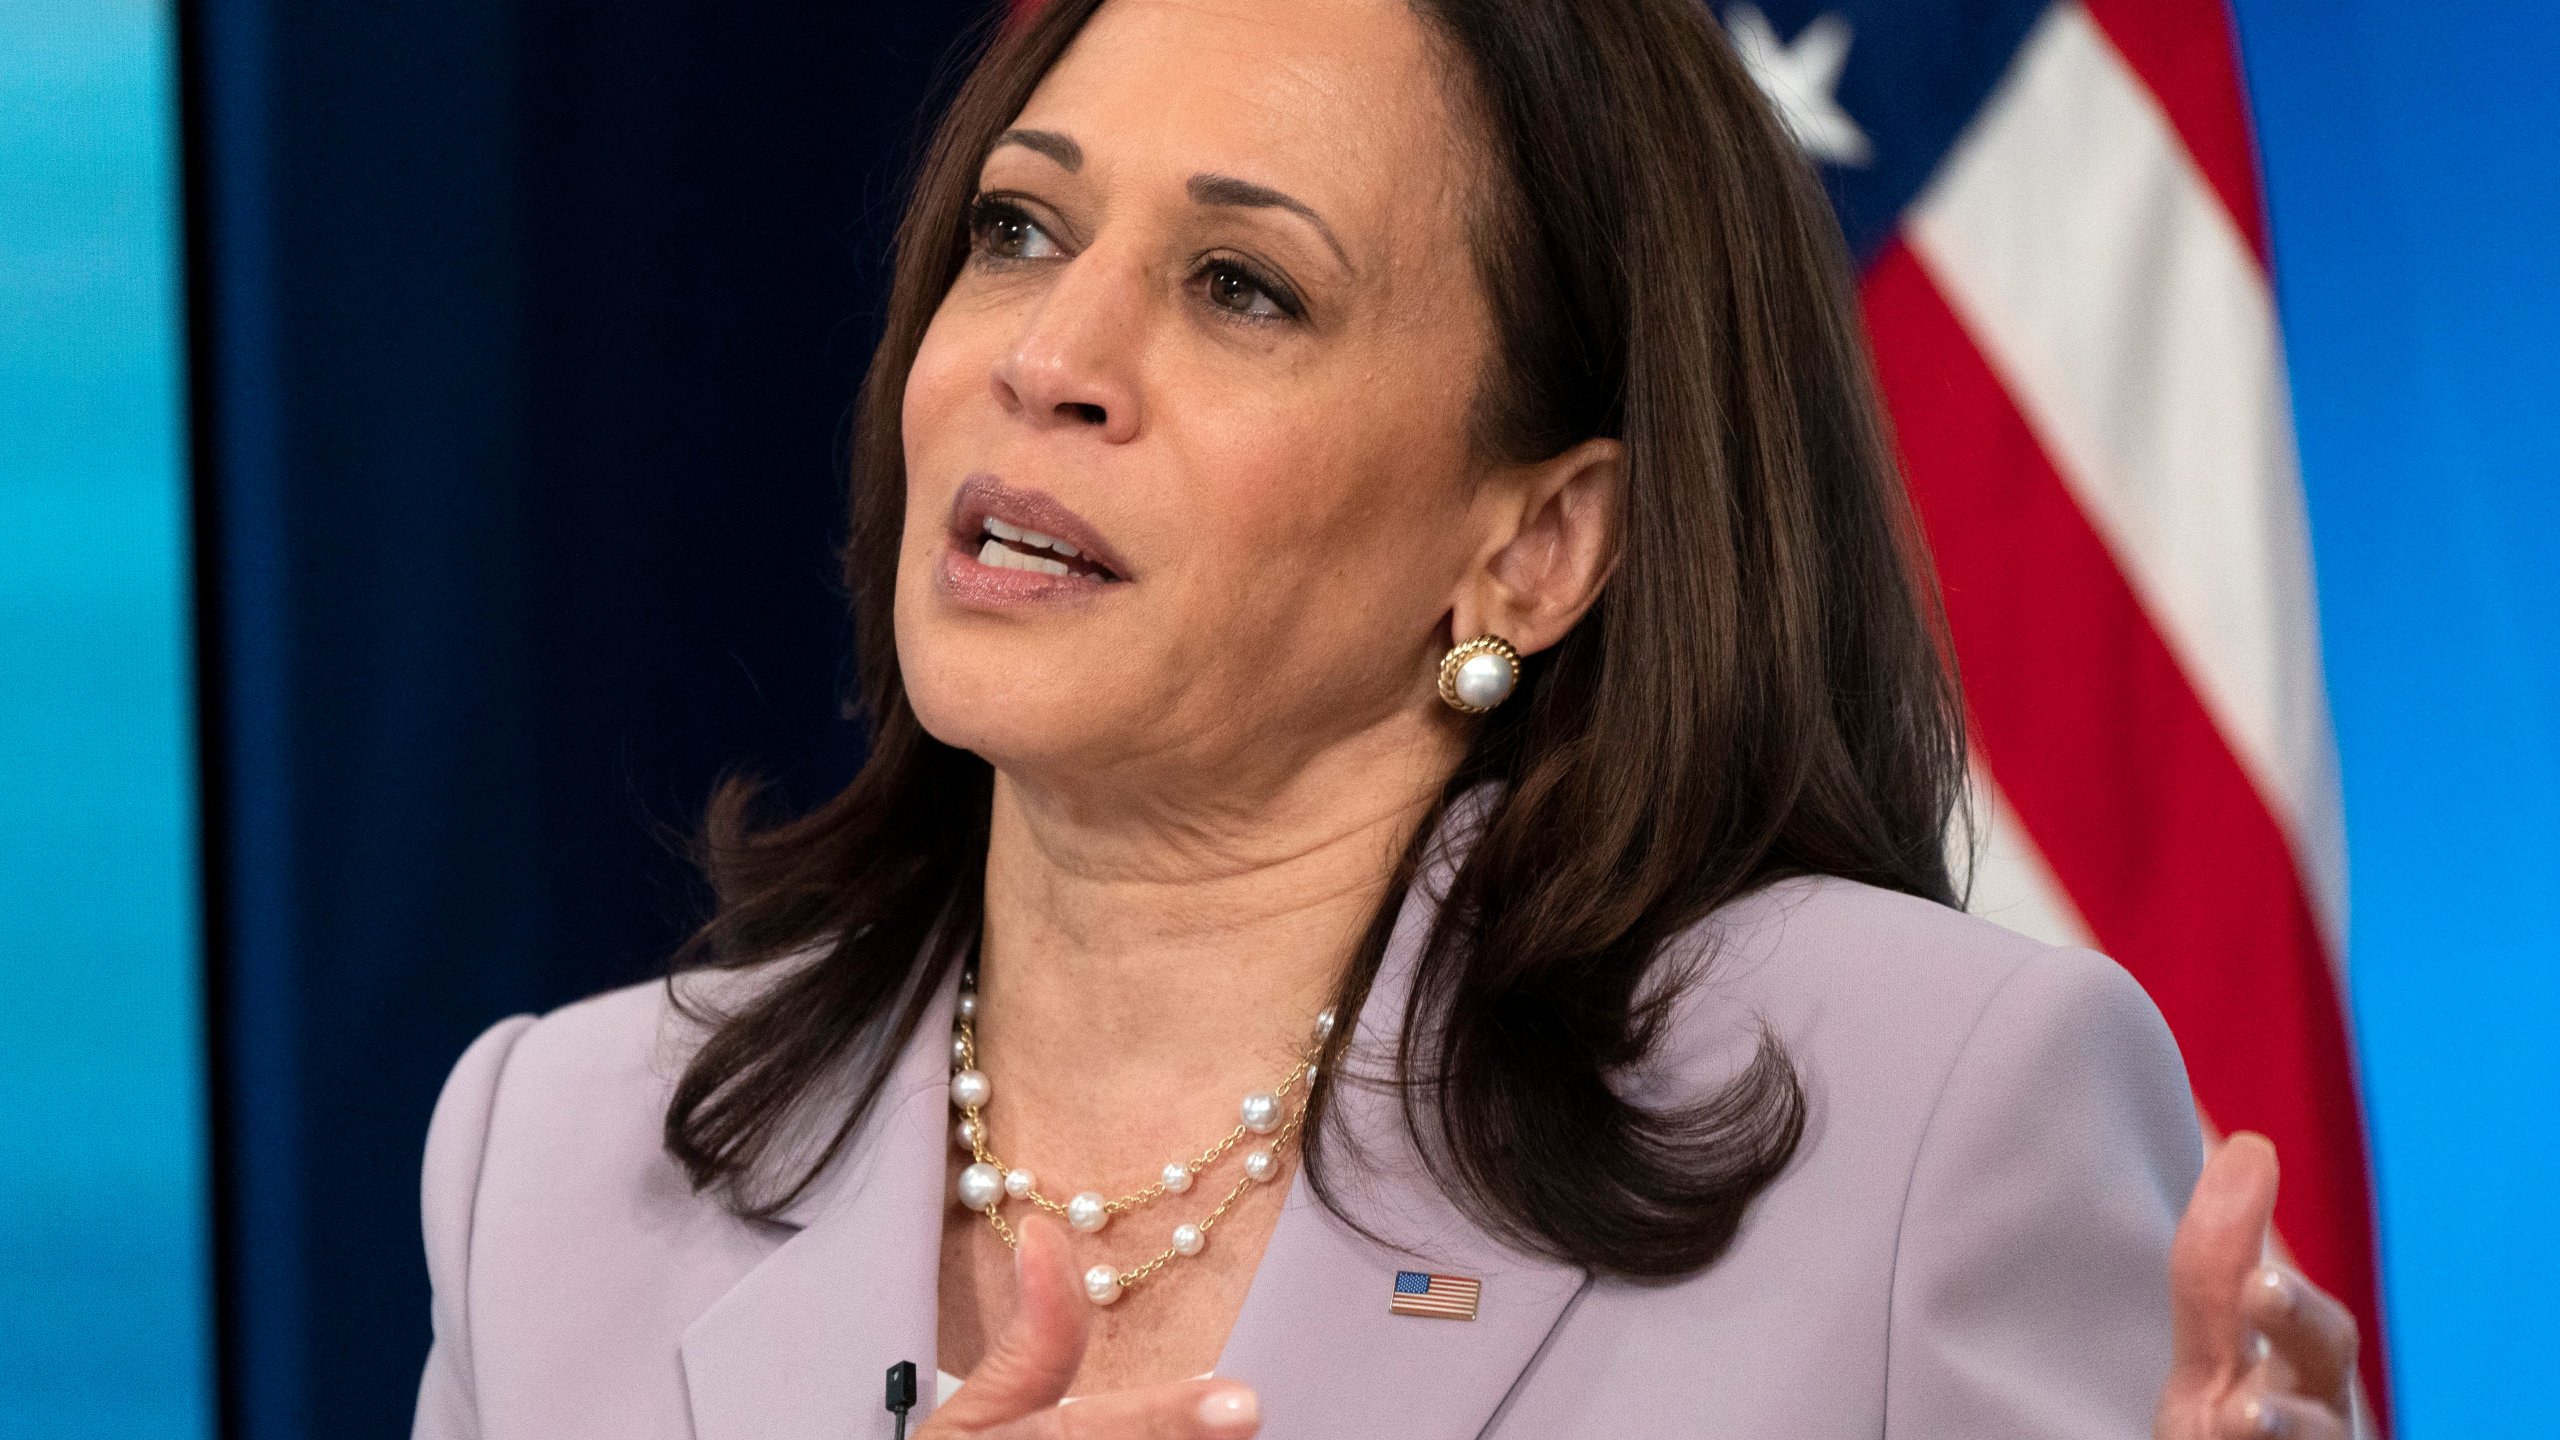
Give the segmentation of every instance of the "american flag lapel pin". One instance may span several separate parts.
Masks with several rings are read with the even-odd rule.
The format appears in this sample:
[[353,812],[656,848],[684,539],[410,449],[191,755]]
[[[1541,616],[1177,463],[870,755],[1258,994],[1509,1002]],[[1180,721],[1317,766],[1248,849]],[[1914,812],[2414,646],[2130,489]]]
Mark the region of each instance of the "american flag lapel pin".
[[1475,1278],[1398,1270],[1392,1284],[1390,1314],[1473,1321],[1476,1317],[1482,1284]]

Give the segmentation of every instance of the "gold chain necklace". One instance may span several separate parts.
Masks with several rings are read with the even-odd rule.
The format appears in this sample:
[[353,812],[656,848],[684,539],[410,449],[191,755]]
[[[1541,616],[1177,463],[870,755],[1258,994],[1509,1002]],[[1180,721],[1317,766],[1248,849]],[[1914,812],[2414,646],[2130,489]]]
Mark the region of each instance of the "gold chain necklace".
[[1200,1220],[1176,1225],[1165,1250],[1126,1271],[1105,1263],[1088,1268],[1083,1278],[1086,1297],[1096,1305],[1112,1305],[1127,1291],[1159,1275],[1177,1259],[1200,1255],[1212,1230],[1249,1188],[1279,1178],[1287,1149],[1300,1130],[1306,1104],[1289,1105],[1293,1093],[1311,1094],[1318,1073],[1315,1058],[1332,1033],[1335,1015],[1329,1007],[1316,1018],[1313,1048],[1271,1089],[1246,1095],[1239,1108],[1239,1124],[1192,1159],[1167,1162],[1153,1183],[1115,1199],[1087,1189],[1062,1202],[1043,1192],[1030,1171],[1006,1166],[993,1149],[984,1111],[992,1099],[992,1082],[976,1066],[975,1023],[978,1001],[973,975],[965,978],[958,1000],[950,1086],[952,1102],[961,1115],[954,1136],[973,1161],[961,1171],[956,1190],[961,1206],[983,1214],[1009,1248],[1018,1246],[1018,1235],[1002,1214],[1006,1201],[1020,1201],[1060,1217],[1077,1233],[1098,1233],[1116,1216],[1190,1190],[1194,1181],[1255,1137],[1269,1137],[1245,1150],[1242,1176]]

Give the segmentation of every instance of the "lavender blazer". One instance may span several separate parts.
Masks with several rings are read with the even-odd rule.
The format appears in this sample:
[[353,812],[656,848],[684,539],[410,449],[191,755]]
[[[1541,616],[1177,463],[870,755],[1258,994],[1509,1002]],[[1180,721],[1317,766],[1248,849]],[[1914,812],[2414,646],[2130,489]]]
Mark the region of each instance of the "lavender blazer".
[[[1361,1238],[1298,1189],[1291,1195],[1217,1368],[1256,1387],[1271,1439],[1706,1436],[1785,1440],[1879,1437],[2065,1440],[2144,1437],[2169,1358],[2167,1244],[2200,1167],[2200,1133],[2175,1043],[2135,982],[2100,955],[2048,947],[1931,904],[1841,880],[1782,882],[1711,917],[1676,950],[1712,944],[1714,964],[1684,1001],[1659,1063],[1631,1083],[1661,1099],[1697,1093],[1738,1066],[1763,1022],[1784,1041],[1810,1093],[1805,1142],[1717,1265],[1678,1283],[1626,1283],[1511,1250],[1479,1229],[1421,1176],[1382,1096],[1347,1088],[1337,1100],[1372,1162],[1348,1202],[1393,1248]],[[496,1025],[462,1056],[437,1107],[427,1145],[422,1196],[435,1334],[417,1406],[417,1440],[887,1440],[881,1376],[898,1359],[935,1369],[938,1236],[946,1208],[948,994],[907,1052],[859,1141],[777,1222],[748,1222],[693,1191],[660,1146],[661,1113],[690,1038],[654,984]],[[1398,1024],[1435,882],[1426,878],[1405,909],[1355,1043],[1376,1044]],[[1474,1322],[1389,1314],[1397,1269],[1472,1275],[1484,1283]]]

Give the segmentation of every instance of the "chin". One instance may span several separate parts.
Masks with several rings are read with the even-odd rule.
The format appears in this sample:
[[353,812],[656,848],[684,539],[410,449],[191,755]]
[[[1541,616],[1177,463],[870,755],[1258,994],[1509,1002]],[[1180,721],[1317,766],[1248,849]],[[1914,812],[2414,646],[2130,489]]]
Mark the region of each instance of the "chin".
[[908,703],[927,734],[1010,770],[1078,764],[1097,757],[1130,728],[1121,714],[1127,689],[1096,666],[1079,663],[1080,646],[1018,627],[975,624],[956,616],[911,623],[902,615],[899,627],[900,668]]

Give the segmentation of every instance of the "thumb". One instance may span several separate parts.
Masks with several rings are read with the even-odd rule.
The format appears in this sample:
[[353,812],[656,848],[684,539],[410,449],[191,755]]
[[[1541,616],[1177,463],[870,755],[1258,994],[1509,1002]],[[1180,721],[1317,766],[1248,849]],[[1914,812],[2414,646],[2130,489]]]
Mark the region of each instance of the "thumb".
[[1015,1308],[1004,1329],[961,1388],[934,1416],[939,1423],[964,1432],[1002,1425],[1057,1404],[1072,1383],[1087,1345],[1088,1307],[1077,1285],[1068,1237],[1055,1220],[1034,1215],[1021,1223],[1015,1259]]
[[2247,1327],[2242,1315],[2242,1292],[2247,1279],[2260,1263],[2279,1185],[2276,1149],[2263,1136],[2242,1131],[2227,1138],[2210,1156],[2173,1239],[2170,1260],[2173,1319],[2173,1371],[2190,1380],[2239,1371],[2246,1366]]

